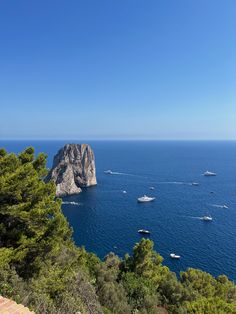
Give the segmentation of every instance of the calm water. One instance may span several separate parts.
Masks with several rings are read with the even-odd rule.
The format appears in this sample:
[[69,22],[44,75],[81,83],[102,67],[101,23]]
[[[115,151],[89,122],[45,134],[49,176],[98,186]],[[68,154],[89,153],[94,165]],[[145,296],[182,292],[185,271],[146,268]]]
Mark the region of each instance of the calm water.
[[[63,200],[78,202],[79,205],[63,204],[63,210],[74,230],[74,240],[79,245],[84,245],[87,250],[97,253],[100,257],[104,257],[111,250],[121,256],[127,252],[131,252],[133,245],[142,238],[136,231],[141,228],[149,229],[151,233],[150,237],[155,243],[155,248],[164,258],[164,264],[169,266],[171,270],[178,272],[189,267],[200,268],[215,275],[224,273],[236,281],[236,142],[98,142],[90,142],[95,152],[98,186],[86,189],[79,195],[68,197]],[[37,152],[42,151],[48,153],[48,163],[50,167],[56,151],[68,141],[43,142],[39,141],[2,141],[0,144],[9,151],[18,152],[27,146],[33,145]],[[136,199],[144,194],[157,197],[156,202],[144,204],[138,204]],[[207,170],[218,172],[216,177],[205,177],[200,174]],[[213,221],[209,223],[203,221],[198,218],[207,214],[212,215]],[[172,252],[182,255],[181,260],[171,260],[168,255]],[[108,168],[119,173],[115,175],[103,174]],[[200,186],[190,186],[191,181],[199,182]],[[212,206],[227,204],[229,209]],[[150,190],[149,186],[154,186],[156,190]],[[121,192],[127,190],[127,195]]]

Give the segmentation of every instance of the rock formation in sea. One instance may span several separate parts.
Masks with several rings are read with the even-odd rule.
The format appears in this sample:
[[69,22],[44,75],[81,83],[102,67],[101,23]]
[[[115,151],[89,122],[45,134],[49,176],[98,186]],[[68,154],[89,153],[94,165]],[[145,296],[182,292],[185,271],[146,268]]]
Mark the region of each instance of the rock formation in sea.
[[88,144],[68,144],[61,148],[58,152],[54,157],[53,166],[46,179],[47,180],[53,180],[56,184],[56,196],[62,196],[76,194],[81,193],[81,188],[86,187],[92,186],[97,184],[96,177],[95,161],[94,154],[91,148]]

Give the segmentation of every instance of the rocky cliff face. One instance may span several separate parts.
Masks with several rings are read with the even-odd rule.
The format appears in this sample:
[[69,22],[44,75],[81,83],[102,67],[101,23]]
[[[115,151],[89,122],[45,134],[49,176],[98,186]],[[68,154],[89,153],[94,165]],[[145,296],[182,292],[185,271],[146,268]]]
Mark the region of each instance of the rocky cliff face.
[[55,156],[53,162],[53,166],[46,180],[53,180],[56,184],[56,195],[59,196],[69,195],[73,194],[77,194],[81,192],[81,187],[87,187],[92,186],[97,184],[96,178],[95,161],[94,154],[90,146],[86,144],[78,145],[80,144],[68,144],[61,148]]

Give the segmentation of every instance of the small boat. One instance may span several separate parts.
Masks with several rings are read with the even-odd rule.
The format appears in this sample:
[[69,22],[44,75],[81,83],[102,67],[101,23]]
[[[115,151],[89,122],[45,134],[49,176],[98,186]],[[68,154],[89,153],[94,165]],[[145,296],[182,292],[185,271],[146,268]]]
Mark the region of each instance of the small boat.
[[224,204],[222,207],[223,208],[228,209],[229,207],[228,206]]
[[139,231],[138,229],[138,233],[143,234],[150,234],[150,231],[144,229],[140,229]]
[[170,256],[172,259],[179,259],[182,257],[179,255],[177,255],[173,253],[171,253]]
[[104,173],[107,174],[112,174],[114,173],[110,170],[105,170]]
[[63,204],[68,205],[79,205],[79,203],[78,202],[70,201],[72,202],[68,201],[63,201],[62,204],[65,205]]
[[148,189],[153,190],[154,190],[156,189],[152,186]]
[[207,176],[216,176],[216,173],[208,171],[207,171],[202,175]]
[[127,194],[127,191],[123,190],[122,192],[123,194]]
[[194,186],[199,186],[199,183],[197,182],[192,182],[191,185]]
[[145,195],[142,197],[140,197],[136,200],[140,203],[150,202],[155,200],[155,197],[149,197]]
[[203,216],[202,219],[204,221],[211,221],[214,219],[210,216]]

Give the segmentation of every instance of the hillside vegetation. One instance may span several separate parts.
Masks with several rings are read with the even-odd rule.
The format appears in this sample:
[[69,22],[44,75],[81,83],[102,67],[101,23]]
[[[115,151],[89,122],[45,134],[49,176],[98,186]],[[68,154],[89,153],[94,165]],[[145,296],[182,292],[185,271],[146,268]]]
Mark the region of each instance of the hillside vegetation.
[[11,298],[31,308],[37,313],[58,314],[93,313],[120,314],[139,313],[145,314],[164,313],[165,309],[170,313],[183,314],[187,313],[208,314],[218,313],[222,314],[236,313],[236,286],[224,274],[216,278],[207,273],[196,269],[190,269],[181,273],[179,279],[167,267],[162,265],[163,259],[158,253],[153,250],[153,241],[143,239],[134,246],[132,256],[126,255],[122,260],[113,253],[108,254],[102,262],[95,254],[88,253],[84,248],[76,247],[72,239],[72,231],[61,210],[61,200],[55,197],[55,186],[53,182],[45,183],[43,179],[47,173],[46,166],[46,156],[42,153],[35,157],[34,149],[30,147],[18,155],[7,153],[4,149],[0,149],[0,295]]

